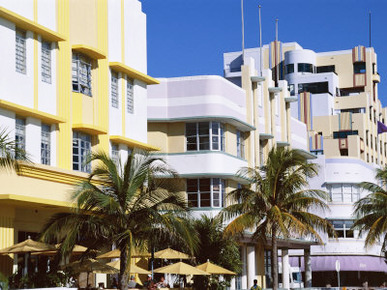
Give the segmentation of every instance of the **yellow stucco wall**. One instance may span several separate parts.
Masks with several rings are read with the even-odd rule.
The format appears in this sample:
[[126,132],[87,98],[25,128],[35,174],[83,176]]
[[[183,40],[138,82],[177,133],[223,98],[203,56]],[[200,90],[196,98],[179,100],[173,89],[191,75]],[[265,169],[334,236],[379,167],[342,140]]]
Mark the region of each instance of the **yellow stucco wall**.
[[96,48],[98,45],[97,15],[97,0],[69,0],[69,12],[71,21],[70,22],[70,40],[71,44],[82,44],[91,46]]

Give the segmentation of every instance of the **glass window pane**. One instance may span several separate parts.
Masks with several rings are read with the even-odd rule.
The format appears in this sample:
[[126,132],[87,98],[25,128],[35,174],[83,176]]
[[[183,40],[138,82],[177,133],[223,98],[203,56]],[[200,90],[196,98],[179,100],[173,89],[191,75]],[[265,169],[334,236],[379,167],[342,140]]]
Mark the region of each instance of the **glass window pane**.
[[211,179],[201,179],[199,180],[200,186],[200,191],[206,191],[210,192],[211,188],[210,190],[211,183]]
[[199,125],[199,135],[209,135],[209,123],[207,122],[200,122]]

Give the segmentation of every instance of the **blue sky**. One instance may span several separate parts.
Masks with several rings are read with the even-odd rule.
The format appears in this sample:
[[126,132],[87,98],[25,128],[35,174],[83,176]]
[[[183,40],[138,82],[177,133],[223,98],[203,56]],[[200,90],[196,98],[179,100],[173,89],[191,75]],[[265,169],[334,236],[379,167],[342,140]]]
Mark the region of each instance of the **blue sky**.
[[[241,50],[241,19],[240,0],[140,0],[143,4],[143,11],[147,14],[148,64],[148,74],[155,77],[168,77],[212,74],[223,75],[223,53]],[[259,46],[258,5],[262,5],[262,16],[263,44],[268,43],[275,39],[275,19],[279,18],[279,40],[283,42],[297,41],[302,47],[319,52],[335,50],[350,49],[359,44],[367,46],[369,42],[368,25],[368,12],[372,12],[372,45],[378,55],[378,71],[382,77],[379,86],[379,96],[384,106],[387,105],[387,85],[384,81],[387,74],[387,1],[382,0],[244,0],[245,30],[245,48]]]

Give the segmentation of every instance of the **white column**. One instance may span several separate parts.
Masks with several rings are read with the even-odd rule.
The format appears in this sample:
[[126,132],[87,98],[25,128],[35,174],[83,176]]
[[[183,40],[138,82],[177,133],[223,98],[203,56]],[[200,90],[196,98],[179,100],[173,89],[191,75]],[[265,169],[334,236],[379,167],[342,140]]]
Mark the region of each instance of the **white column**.
[[312,287],[312,274],[311,261],[310,248],[304,250],[304,256],[305,274],[305,287],[308,288]]
[[235,284],[236,284],[236,280],[234,276],[233,278],[231,278],[229,290],[235,290],[236,289]]
[[256,267],[255,250],[255,246],[248,246],[247,249],[247,258],[248,276],[248,288],[252,287],[253,285],[253,280],[256,279]]
[[242,289],[247,289],[247,269],[246,252],[246,245],[242,245],[242,254],[241,252],[242,258],[242,268],[241,285]]
[[290,284],[289,281],[289,259],[288,250],[287,248],[285,249],[281,249],[282,253],[282,283],[283,287],[281,288],[289,289]]

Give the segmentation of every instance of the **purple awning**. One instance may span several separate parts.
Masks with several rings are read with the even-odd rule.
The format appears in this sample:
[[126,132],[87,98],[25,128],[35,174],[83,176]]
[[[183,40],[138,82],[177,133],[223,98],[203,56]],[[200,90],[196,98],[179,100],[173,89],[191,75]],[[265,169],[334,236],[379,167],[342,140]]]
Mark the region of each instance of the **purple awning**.
[[[341,271],[361,271],[382,272],[387,273],[387,265],[384,258],[375,256],[358,256],[353,255],[353,256],[311,256],[312,263],[311,267],[312,271],[336,271],[335,264],[338,259],[340,262],[340,267]],[[292,256],[290,258],[290,262],[291,266],[295,267],[299,267],[299,260],[301,260],[301,271],[304,271],[304,260],[302,256],[301,258]]]

